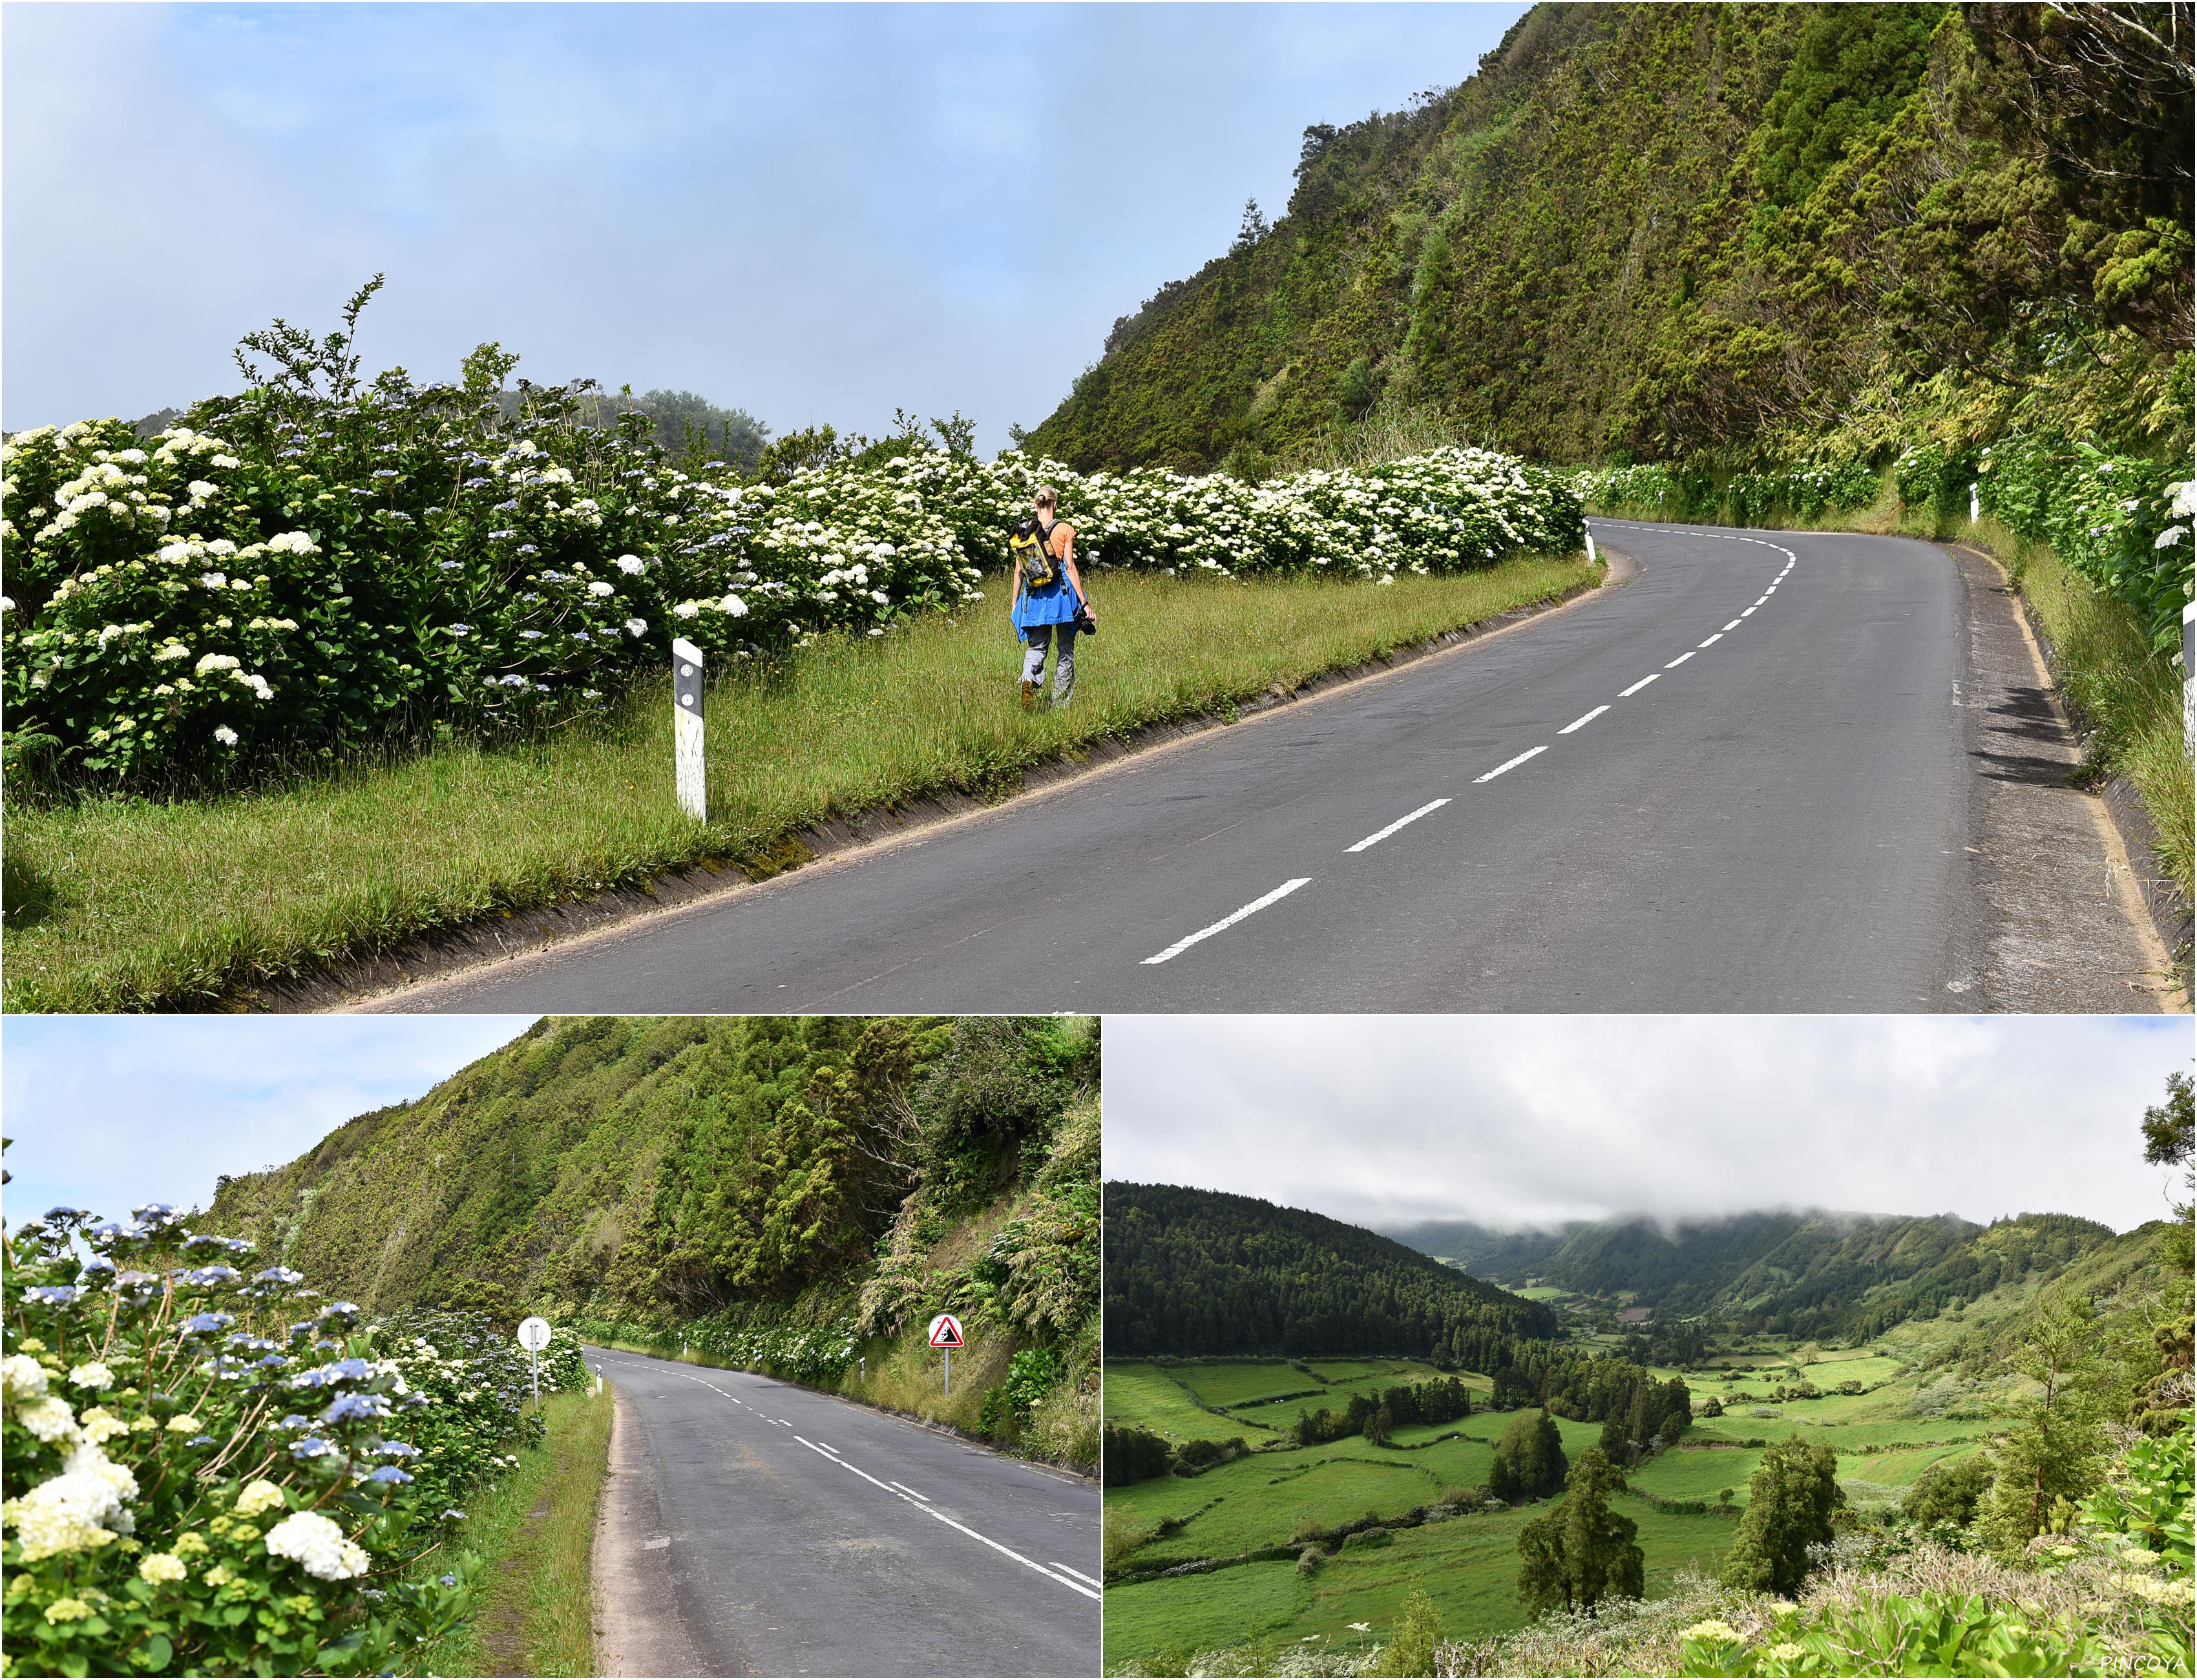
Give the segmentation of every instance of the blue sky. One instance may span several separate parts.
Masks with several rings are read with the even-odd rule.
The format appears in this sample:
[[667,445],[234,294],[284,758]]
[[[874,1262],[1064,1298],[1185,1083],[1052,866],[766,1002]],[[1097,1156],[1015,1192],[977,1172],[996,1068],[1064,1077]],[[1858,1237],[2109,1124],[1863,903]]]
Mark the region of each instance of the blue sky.
[[1386,1227],[1456,1218],[1507,1228],[1639,1214],[1669,1220],[1784,1206],[1916,1216],[1951,1211],[1978,1222],[2029,1211],[2079,1214],[2121,1230],[2165,1215],[2179,1176],[2143,1163],[2140,1116],[2164,1097],[2167,1075],[2192,1067],[2188,1017],[1110,1017],[1106,1023],[1104,1169],[1108,1178],[1225,1190]]
[[6,349],[0,418],[9,428],[179,404],[234,385],[229,346],[275,315],[325,331],[345,296],[376,270],[390,276],[362,335],[368,362],[444,378],[473,344],[499,339],[529,376],[692,388],[787,430],[816,420],[880,432],[896,407],[976,416],[986,449],[1051,412],[1116,317],[1226,248],[1248,194],[1279,216],[1305,126],[1350,121],[1465,78],[1525,7],[1520,4],[796,6],[593,5],[142,6],[13,3],[0,9],[0,329]]
[[460,1069],[525,1030],[532,1017],[83,1017],[11,1015],[0,1023],[0,1104],[9,1138],[4,1216],[9,1228],[59,1202],[89,1208],[104,1217],[125,1217],[130,1208],[153,1200],[203,1208],[212,1201],[216,1177],[284,1163],[356,1115],[425,1092]]

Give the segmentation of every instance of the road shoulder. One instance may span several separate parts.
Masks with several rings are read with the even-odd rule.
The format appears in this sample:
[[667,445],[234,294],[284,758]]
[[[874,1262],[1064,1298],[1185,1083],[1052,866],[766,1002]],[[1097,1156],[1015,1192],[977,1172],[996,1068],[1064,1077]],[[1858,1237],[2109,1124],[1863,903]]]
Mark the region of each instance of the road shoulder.
[[[650,1544],[670,1538],[636,1407],[613,1382],[614,1417],[606,1480],[603,1489],[591,1560],[595,1640],[600,1674],[613,1677],[693,1676],[709,1672],[675,1610],[675,1596],[662,1576],[669,1547]],[[675,1608],[671,1615],[661,1613],[668,1602]]]
[[1968,723],[1965,749],[1980,781],[1978,885],[1990,909],[1990,925],[1981,972],[1951,982],[1979,1008],[2007,1012],[2148,1013],[2186,1008],[2166,946],[2159,937],[2121,837],[2100,797],[2072,783],[2084,755],[2014,589],[1995,558],[1966,544],[1948,544],[1966,593],[1970,636],[1969,680],[1956,699]]

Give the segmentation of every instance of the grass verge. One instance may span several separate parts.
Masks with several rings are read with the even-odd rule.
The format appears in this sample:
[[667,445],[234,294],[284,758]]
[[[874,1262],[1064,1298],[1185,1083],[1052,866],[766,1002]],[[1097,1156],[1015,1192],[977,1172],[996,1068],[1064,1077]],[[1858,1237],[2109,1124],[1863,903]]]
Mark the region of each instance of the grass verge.
[[[1787,524],[1784,528],[1835,530],[1968,542],[1989,551],[2006,569],[2050,647],[2062,700],[2085,736],[2085,777],[2096,782],[2122,775],[2136,791],[2156,831],[2156,865],[2188,900],[2197,900],[2197,795],[2184,724],[2180,673],[2149,647],[2133,611],[2097,590],[2046,545],[2025,539],[1994,519],[1939,521],[1927,510],[1907,508],[1888,485],[1885,490],[1870,507]],[[1664,518],[1655,509],[1609,509],[1610,518]]]
[[480,1554],[486,1564],[484,1589],[472,1619],[426,1650],[414,1671],[432,1674],[588,1676],[598,1672],[592,1623],[591,1549],[599,1498],[606,1473],[614,1397],[607,1387],[546,1397],[547,1439],[542,1446],[520,1452],[519,1465],[496,1488],[476,1492],[455,1545]]
[[1080,646],[1074,707],[1023,714],[1015,686],[1019,656],[997,587],[983,609],[920,621],[885,640],[826,641],[780,669],[730,671],[709,692],[710,820],[696,823],[673,805],[665,681],[643,685],[612,713],[520,746],[444,748],[408,758],[358,762],[326,780],[256,793],[177,802],[95,799],[49,807],[11,799],[5,812],[4,1006],[13,1011],[213,1007],[264,981],[303,975],[414,935],[627,885],[692,864],[727,862],[762,872],[802,855],[795,836],[816,823],[940,792],[1006,791],[1025,769],[1144,724],[1210,712],[1585,586],[1597,576],[1583,559],[1517,559],[1472,575],[1401,578],[1390,587],[1301,578],[1230,584],[1123,571],[1092,580],[1103,634]]

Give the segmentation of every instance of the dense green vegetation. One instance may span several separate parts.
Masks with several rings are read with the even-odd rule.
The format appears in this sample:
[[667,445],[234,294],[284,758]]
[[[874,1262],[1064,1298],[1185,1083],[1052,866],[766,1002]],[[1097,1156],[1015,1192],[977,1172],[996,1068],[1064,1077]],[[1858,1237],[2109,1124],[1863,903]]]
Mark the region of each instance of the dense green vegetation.
[[1110,1357],[1278,1353],[1299,1357],[1377,1352],[1427,1356],[1483,1370],[1508,1362],[1505,1351],[1522,1337],[1546,1336],[1555,1323],[1545,1309],[1459,1274],[1393,1242],[1321,1215],[1237,1196],[1175,1186],[1113,1184],[1107,1187],[1106,1347]]
[[1684,1339],[1684,1320],[1707,1315],[1741,1329],[1801,1339],[1821,1336],[1860,1341],[1904,1319],[1959,1308],[2007,1283],[2050,1282],[2085,1258],[2121,1252],[2142,1259],[2149,1239],[2129,1240],[2094,1222],[2066,1215],[2025,1214],[1981,1226],[1951,1215],[1890,1219],[1779,1211],[1666,1226],[1647,1219],[1574,1224],[1556,1231],[1496,1231],[1459,1222],[1425,1225],[1391,1233],[1407,1245],[1451,1260],[1473,1276],[1515,1287],[1538,1281],[1581,1295],[1604,1297],[1611,1323],[1619,1304],[1652,1309],[1652,1338],[1660,1354],[1672,1355],[1671,1338]]
[[[1513,1343],[1502,1369],[1462,1376],[1470,1404],[1439,1422],[1400,1425],[1411,1394],[1448,1390],[1371,1373],[1342,1403],[1320,1400],[1337,1360],[1126,1360],[1109,1369],[1107,1425],[1139,1467],[1107,1488],[1107,1671],[1139,1674],[2189,1673],[2191,1215],[2124,1233],[2056,1215],[1994,1223],[1758,1214],[1666,1232],[1632,1220],[1519,1237],[1457,1224],[1414,1234],[1445,1255],[1532,1290],[1556,1321],[1549,1336]],[[2147,1159],[2188,1167],[2193,1136],[2189,1080],[2178,1075],[2142,1126]],[[1289,1409],[1327,1428],[1272,1428]],[[1653,1295],[1647,1321],[1617,1312]]]
[[826,1017],[547,1019],[416,1101],[358,1117],[288,1166],[222,1181],[212,1216],[380,1308],[417,1303],[478,1308],[506,1321],[536,1311],[601,1340],[720,1359],[919,1410],[939,1410],[934,1383],[904,1381],[930,1312],[948,1306],[964,1314],[971,1344],[957,1425],[1081,1463],[1097,1457],[1098,1033],[1094,1021]]
[[1081,465],[1232,463],[1253,472],[1371,412],[1431,408],[1469,432],[1541,459],[1808,460],[1835,434],[1852,456],[1927,441],[1974,444],[2043,426],[2166,459],[2188,448],[2191,117],[2187,16],[2159,10],[2163,37],[2133,8],[1541,4],[1518,22],[1472,78],[1399,113],[1307,130],[1287,213],[1116,324],[1102,355],[1029,444]]

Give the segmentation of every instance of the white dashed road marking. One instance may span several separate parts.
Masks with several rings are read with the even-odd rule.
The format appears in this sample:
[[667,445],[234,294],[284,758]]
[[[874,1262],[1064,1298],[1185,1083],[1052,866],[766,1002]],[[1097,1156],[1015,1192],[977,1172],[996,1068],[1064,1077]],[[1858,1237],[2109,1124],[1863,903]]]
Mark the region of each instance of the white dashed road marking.
[[1346,849],[1348,852],[1355,853],[1365,850],[1418,819],[1450,802],[1446,797],[1431,801]]
[[[1782,545],[1759,539],[1722,532],[1700,531],[1697,535],[1770,548],[1785,556],[1785,565],[1758,599],[1724,627],[1663,666],[1664,672],[1674,669],[1724,639],[1764,605],[1797,564],[1797,553]],[[1311,878],[1296,878],[1141,962],[1145,965],[1162,965],[1311,883]],[[1448,797],[1437,797],[1345,849],[1350,854],[1366,851],[1407,826],[1452,802]],[[1474,779],[1475,785],[1491,781],[1548,750],[1545,743],[1528,749]],[[1560,737],[1571,734],[1611,709],[1607,703],[1598,705],[1556,732]],[[1618,698],[1631,698],[1660,678],[1661,672],[1649,675],[1620,691]],[[897,1489],[901,1494],[920,1500],[911,1490]]]
[[1143,961],[1144,965],[1156,965],[1170,960],[1198,942],[1222,931],[1307,884],[1311,878],[1298,878],[1291,880],[1220,920],[1203,929]]
[[1543,744],[1533,747],[1507,761],[1495,768],[1475,779],[1475,784],[1487,782],[1526,762],[1547,750],[1546,744]]

